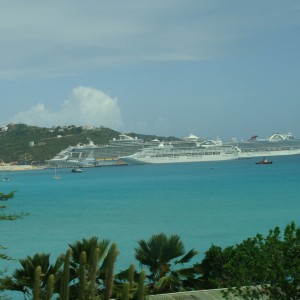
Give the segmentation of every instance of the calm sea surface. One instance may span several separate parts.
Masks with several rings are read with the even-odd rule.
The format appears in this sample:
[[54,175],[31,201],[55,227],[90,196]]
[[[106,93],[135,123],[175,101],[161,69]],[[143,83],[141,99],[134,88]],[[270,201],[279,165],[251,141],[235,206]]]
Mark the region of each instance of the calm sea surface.
[[[15,258],[21,258],[38,253],[50,253],[53,260],[60,254],[65,253],[69,244],[81,239],[97,236],[101,239],[107,239],[117,243],[120,253],[117,262],[117,270],[126,268],[134,261],[134,250],[139,239],[149,239],[153,233],[180,234],[187,250],[193,248],[199,251],[199,261],[203,257],[203,253],[213,244],[221,246],[232,245],[258,233],[265,234],[277,225],[282,228],[293,220],[300,225],[300,155],[287,157],[273,157],[273,165],[255,165],[255,159],[208,163],[193,163],[158,165],[141,165],[84,169],[80,174],[71,173],[69,169],[58,170],[63,179],[53,180],[54,170],[46,170],[9,172],[10,182],[0,182],[0,191],[5,193],[15,189],[17,195],[8,203],[7,213],[30,212],[29,216],[13,222],[1,222],[1,244],[7,247],[6,253]],[[10,262],[8,268],[18,266],[18,262]]]

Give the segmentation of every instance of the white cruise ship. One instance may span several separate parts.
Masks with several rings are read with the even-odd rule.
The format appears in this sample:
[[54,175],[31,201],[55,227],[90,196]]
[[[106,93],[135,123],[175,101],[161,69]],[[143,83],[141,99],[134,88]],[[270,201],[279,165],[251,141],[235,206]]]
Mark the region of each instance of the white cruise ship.
[[119,158],[123,161],[129,164],[134,164],[157,163],[161,164],[164,163],[177,163],[196,162],[219,161],[231,160],[240,158],[241,151],[238,147],[231,145],[222,145],[221,140],[215,141],[211,140],[207,140],[200,143],[197,143],[193,146],[183,146],[179,144],[173,145],[172,143],[168,144],[160,143],[158,146],[145,148],[132,155]]
[[280,156],[291,155],[295,155],[300,154],[300,140],[295,138],[291,133],[285,134],[276,133],[265,139],[258,139],[258,136],[252,136],[249,140],[245,141],[237,142],[231,144],[238,146],[241,150],[241,158],[264,157]]

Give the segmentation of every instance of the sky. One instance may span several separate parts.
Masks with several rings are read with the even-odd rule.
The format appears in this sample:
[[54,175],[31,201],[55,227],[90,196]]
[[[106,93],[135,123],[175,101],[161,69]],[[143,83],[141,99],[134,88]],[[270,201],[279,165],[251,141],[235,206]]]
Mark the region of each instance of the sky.
[[25,1],[2,1],[0,13],[0,127],[12,122],[45,127],[64,125],[107,127],[125,133],[134,132],[142,134],[183,137],[193,134],[203,138],[246,139],[253,135],[263,138],[275,133],[291,133],[300,138],[300,1],[296,0],[225,0],[143,0],[111,1],[95,0],[81,1],[77,0]]

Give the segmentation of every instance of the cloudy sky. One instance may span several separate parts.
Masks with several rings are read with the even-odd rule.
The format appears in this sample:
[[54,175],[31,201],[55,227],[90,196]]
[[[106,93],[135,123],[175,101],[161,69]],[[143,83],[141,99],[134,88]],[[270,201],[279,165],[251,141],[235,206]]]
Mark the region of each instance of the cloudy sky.
[[16,1],[3,1],[0,12],[0,126],[12,122],[49,127],[55,125],[80,125],[105,126],[119,131],[182,137],[191,133],[202,137],[228,139],[234,137],[244,139],[254,134],[265,137],[275,132],[291,133],[300,138],[300,1],[264,0],[243,1],[239,0],[150,0],[105,1],[99,0],[81,1],[77,0],[67,1],[54,0],[48,1]]

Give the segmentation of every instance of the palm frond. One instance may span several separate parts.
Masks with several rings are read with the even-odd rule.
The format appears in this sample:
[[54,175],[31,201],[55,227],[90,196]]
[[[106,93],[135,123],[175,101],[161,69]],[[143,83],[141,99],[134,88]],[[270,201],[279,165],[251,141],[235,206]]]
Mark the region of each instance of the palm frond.
[[179,264],[183,264],[189,262],[192,258],[198,254],[198,250],[197,252],[196,250],[192,249],[179,260],[174,263]]

